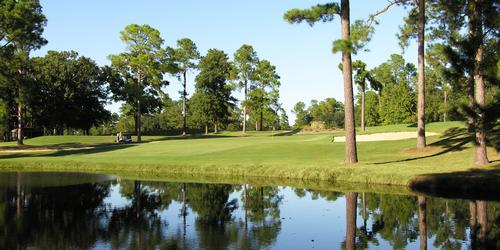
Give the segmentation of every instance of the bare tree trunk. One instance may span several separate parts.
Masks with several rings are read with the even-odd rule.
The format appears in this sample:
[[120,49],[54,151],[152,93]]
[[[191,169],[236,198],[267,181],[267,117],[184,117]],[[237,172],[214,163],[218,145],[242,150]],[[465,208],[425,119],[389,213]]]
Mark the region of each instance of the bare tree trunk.
[[208,135],[208,125],[205,125],[205,135]]
[[477,15],[478,19],[476,23],[477,36],[479,44],[476,51],[475,60],[475,77],[476,93],[475,100],[478,106],[478,118],[476,134],[476,142],[475,163],[482,165],[488,164],[489,162],[487,155],[486,135],[485,120],[486,118],[483,109],[485,105],[485,87],[482,67],[484,49],[482,35],[483,37],[481,14],[482,10],[481,9],[482,0],[476,0],[476,11],[475,15]]
[[361,97],[361,129],[364,133],[365,129],[365,85],[362,85],[361,88],[362,88]]
[[246,105],[247,97],[247,93],[248,91],[247,86],[247,82],[245,79],[244,86],[244,97],[243,114],[243,127],[242,132],[245,133],[246,133],[246,129],[247,111]]
[[418,198],[418,213],[419,227],[420,247],[421,250],[426,250],[427,248],[427,234],[426,213],[426,197],[424,196],[419,195]]
[[184,71],[183,74],[183,104],[182,108],[183,124],[183,130],[182,135],[185,136],[187,132],[187,106],[186,108],[187,102],[187,84],[186,75],[186,71]]
[[[489,163],[487,155],[486,137],[485,116],[483,110],[485,103],[485,89],[482,66],[484,50],[483,41],[482,16],[482,0],[474,0],[470,2],[469,11],[469,33],[471,40],[475,45],[475,60],[473,74],[469,75],[468,89],[469,105],[477,111],[477,116],[471,120],[474,124],[475,140],[475,151],[474,162],[477,164],[484,165]],[[475,97],[470,95],[474,90],[474,85],[473,80],[475,83]],[[476,104],[477,108],[473,106]],[[473,75],[474,79],[471,79]]]
[[216,122],[214,125],[214,134],[217,134],[218,132],[218,125]]
[[23,115],[22,111],[23,111],[21,103],[18,103],[18,110],[17,114],[18,118],[17,138],[17,145],[24,145],[23,138]]
[[417,118],[417,148],[421,149],[426,147],[425,126],[425,56],[425,36],[425,0],[419,0],[418,3],[419,12],[418,23],[418,102],[417,107],[418,111]]
[[142,138],[141,133],[141,99],[142,95],[141,86],[141,74],[139,73],[137,77],[137,88],[138,86],[137,93],[138,91],[137,100],[137,109],[136,128],[137,138],[137,142],[141,142]]
[[[468,73],[467,80],[467,96],[468,106],[469,112],[467,112],[467,125],[468,133],[473,137],[475,142],[475,118],[472,112],[470,111],[474,110],[475,100],[474,95],[475,97],[474,80],[474,70],[471,66],[468,70],[467,75]],[[474,18],[470,11],[469,10],[468,23],[468,34],[471,39],[473,38],[475,33],[474,30],[473,20]]]
[[263,111],[261,111],[260,114],[259,129],[259,131],[263,131]]
[[353,250],[357,247],[355,245],[356,231],[356,227],[357,205],[357,193],[346,193],[345,197],[346,199],[346,224],[347,222],[346,229],[346,249],[349,250]]
[[445,88],[444,93],[444,106],[443,121],[446,122],[447,120],[447,92]]
[[[357,157],[356,138],[353,95],[352,74],[351,50],[345,50],[342,52],[343,70],[344,89],[345,109],[345,137],[346,135],[345,144],[345,163],[355,163],[358,161]],[[350,41],[350,17],[349,0],[341,0],[341,21],[342,39],[346,41]]]

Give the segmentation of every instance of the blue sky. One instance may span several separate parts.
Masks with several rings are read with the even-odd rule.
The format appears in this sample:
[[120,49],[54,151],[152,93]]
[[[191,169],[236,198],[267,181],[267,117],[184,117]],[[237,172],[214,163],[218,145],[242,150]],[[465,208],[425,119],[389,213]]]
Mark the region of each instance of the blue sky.
[[[331,54],[332,41],[340,37],[340,20],[337,19],[330,23],[320,23],[311,28],[306,24],[292,25],[282,20],[283,13],[292,8],[306,8],[316,4],[331,1],[278,0],[255,0],[251,1],[235,0],[213,0],[209,1],[193,0],[146,0],[142,1],[122,0],[105,0],[69,1],[41,0],[43,11],[48,20],[44,35],[49,43],[33,55],[42,56],[49,50],[73,50],[82,55],[93,58],[100,66],[109,64],[108,55],[122,52],[126,48],[119,38],[119,32],[130,23],[147,24],[159,30],[165,41],[165,46],[175,46],[176,40],[186,37],[194,41],[203,55],[209,48],[217,48],[226,52],[230,57],[243,43],[252,45],[260,58],[270,60],[276,67],[282,83],[280,90],[281,100],[292,122],[294,117],[290,110],[296,102],[301,101],[308,103],[312,99],[321,100],[328,97],[343,101],[343,85],[341,73],[337,67],[341,60],[341,54]],[[369,68],[374,67],[388,59],[391,53],[402,53],[395,35],[405,14],[405,9],[396,6],[378,19],[382,22],[376,28],[376,33],[368,47],[370,51],[361,53],[352,58],[365,61]],[[351,20],[363,18],[388,4],[386,0],[351,0]],[[173,99],[179,98],[180,83],[172,79],[172,84],[165,89]],[[404,56],[407,60],[416,64],[416,51],[413,43]],[[188,92],[194,92],[194,76],[190,76]],[[110,104],[108,108],[117,113],[120,104]],[[242,97],[238,92],[235,97]]]

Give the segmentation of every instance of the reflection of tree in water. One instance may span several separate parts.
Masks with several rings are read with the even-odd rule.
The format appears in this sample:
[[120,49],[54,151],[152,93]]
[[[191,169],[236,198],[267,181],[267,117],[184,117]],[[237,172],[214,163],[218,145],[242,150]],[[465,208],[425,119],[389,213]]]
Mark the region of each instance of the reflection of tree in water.
[[102,236],[106,229],[106,225],[101,223],[102,219],[106,217],[106,208],[103,204],[103,199],[108,196],[110,184],[87,184],[59,187],[33,188],[25,188],[21,183],[19,191],[15,187],[4,188],[0,194],[0,245],[4,249],[21,249],[29,246],[41,249],[50,249],[91,248]]
[[[500,249],[500,205],[497,201],[489,203],[482,201],[450,200],[441,198],[401,196],[396,195],[372,194],[367,193],[364,198],[368,216],[372,218],[371,233],[372,239],[378,235],[390,243],[394,249],[404,249],[411,242],[415,242],[421,231],[426,231],[426,235],[420,235],[420,238],[433,238],[432,247],[444,249],[461,249],[464,241],[471,240],[471,248]],[[362,226],[358,232],[358,240],[356,247],[361,249],[368,247],[367,242],[363,243]],[[420,242],[422,249],[426,248],[426,242]],[[363,200],[358,205],[363,211]],[[467,237],[467,229],[470,229],[471,236]],[[418,223],[420,218],[426,219]],[[373,244],[378,244],[374,238]]]
[[372,218],[373,224],[371,229],[372,233],[378,233],[378,235],[389,242],[394,249],[402,249],[406,248],[407,244],[416,240],[418,236],[417,201],[416,197],[408,196],[377,194],[369,194],[365,194],[366,200],[366,205]]
[[281,195],[278,187],[249,186],[245,184],[241,195],[241,199],[243,203],[244,215],[244,224],[245,228],[243,237],[251,237],[252,240],[248,243],[250,248],[254,249],[266,247],[272,245],[276,239],[281,229],[280,211],[279,207],[283,199],[283,195]]
[[237,208],[237,200],[235,199],[229,200],[229,196],[233,189],[231,185],[192,184],[188,186],[189,192],[189,203],[191,210],[197,213],[196,222],[196,228],[199,238],[199,246],[203,249],[224,249],[232,243],[233,243],[235,239],[231,237],[225,225],[233,220],[232,212]]
[[176,187],[172,184],[156,182],[126,181],[121,183],[121,191],[122,196],[127,198],[131,202],[127,206],[113,209],[110,217],[108,231],[110,245],[114,249],[122,248],[141,249],[153,249],[165,244],[173,244],[173,238],[168,242],[164,231],[168,223],[162,219],[159,213],[168,208],[177,192]]

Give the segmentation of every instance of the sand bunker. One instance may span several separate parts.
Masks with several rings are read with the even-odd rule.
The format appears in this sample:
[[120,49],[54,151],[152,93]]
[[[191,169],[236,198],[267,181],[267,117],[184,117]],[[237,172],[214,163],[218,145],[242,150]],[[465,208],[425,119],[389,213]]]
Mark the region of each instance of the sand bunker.
[[[385,141],[400,140],[405,139],[416,138],[418,133],[414,132],[389,132],[387,133],[380,133],[364,135],[357,135],[356,137],[356,141],[358,142],[379,141]],[[345,142],[345,137],[343,136],[341,137],[335,137],[334,141],[337,142]],[[438,135],[438,133],[430,132],[426,132],[426,136],[429,136]]]

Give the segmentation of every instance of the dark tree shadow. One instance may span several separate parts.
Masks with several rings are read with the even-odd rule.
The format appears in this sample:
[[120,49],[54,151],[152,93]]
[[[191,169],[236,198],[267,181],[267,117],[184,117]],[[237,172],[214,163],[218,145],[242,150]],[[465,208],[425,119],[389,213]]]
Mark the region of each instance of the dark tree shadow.
[[291,136],[296,134],[300,132],[301,130],[302,129],[298,128],[290,131],[286,131],[279,133],[273,135],[275,136]]
[[439,197],[452,198],[470,199],[479,200],[491,200],[500,201],[500,164],[498,164],[492,168],[482,169],[474,168],[466,171],[462,171],[447,173],[430,174],[420,175],[410,180],[409,184],[410,190]]
[[429,155],[413,157],[405,159],[396,160],[392,161],[380,162],[374,164],[384,164],[401,162],[405,162],[428,158],[439,156],[451,152],[455,152],[462,151],[468,148],[468,144],[474,141],[472,135],[468,133],[466,129],[462,128],[455,127],[449,129],[440,137],[441,139],[433,143],[429,144],[429,146],[434,147],[439,147],[443,149],[438,152]]
[[108,152],[119,150],[136,146],[139,144],[131,144],[111,144],[101,145],[93,147],[89,147],[87,144],[85,147],[77,148],[57,149],[56,151],[47,153],[47,152],[18,153],[14,153],[0,154],[0,159],[28,158],[31,157],[54,157],[72,155],[84,155]]
[[156,141],[162,141],[177,140],[181,140],[200,139],[205,139],[224,138],[238,138],[243,136],[233,135],[229,135],[211,134],[207,135],[203,134],[187,134],[189,135],[181,136],[182,135],[176,136],[168,136],[159,138],[151,139],[145,142],[144,143]]

